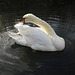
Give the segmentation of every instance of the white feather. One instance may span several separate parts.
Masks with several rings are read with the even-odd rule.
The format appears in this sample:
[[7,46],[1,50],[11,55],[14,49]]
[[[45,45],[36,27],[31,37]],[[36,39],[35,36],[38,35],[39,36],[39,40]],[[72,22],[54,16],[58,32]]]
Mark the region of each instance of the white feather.
[[[38,18],[37,20],[37,16],[35,19],[35,16],[31,14],[26,14],[28,15],[23,16],[27,18],[26,21],[27,23],[27,21],[30,22],[34,23],[41,27],[42,28],[36,27],[31,27],[27,25],[23,25],[22,23],[19,23],[14,26],[17,30],[18,29],[19,32],[17,33],[10,33],[9,36],[13,38],[16,42],[17,43],[21,45],[28,46],[32,48],[32,49],[44,51],[59,51],[63,50],[65,46],[65,42],[63,38],[62,38],[57,35],[56,34],[53,29],[54,28],[49,27],[47,23]],[[46,27],[47,24],[48,27]],[[49,30],[50,28],[50,32]],[[32,18],[34,19],[31,19]],[[30,21],[31,20],[33,21]],[[19,34],[21,35],[18,35]],[[14,35],[16,36],[13,36]]]

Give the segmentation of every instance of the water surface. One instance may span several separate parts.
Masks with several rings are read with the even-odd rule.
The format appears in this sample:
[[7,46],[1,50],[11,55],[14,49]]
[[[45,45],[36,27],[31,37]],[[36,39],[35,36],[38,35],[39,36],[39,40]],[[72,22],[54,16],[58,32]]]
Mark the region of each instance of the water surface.
[[[14,24],[15,24],[21,21],[22,20],[22,16],[24,15],[26,11],[12,12],[1,12],[0,15],[0,75],[58,75],[56,74],[61,75],[71,75],[75,74],[74,69],[75,71],[75,23],[74,18],[75,20],[74,12],[70,9],[62,8],[60,9],[55,10],[51,9],[51,11],[48,10],[50,9],[48,9],[43,12],[37,13],[39,12],[33,12],[32,10],[32,13],[41,18],[47,22],[51,25],[58,35],[64,38],[66,43],[66,46],[64,50],[60,52],[45,52],[35,51],[28,47],[26,47],[16,44],[12,38],[11,38],[7,35],[7,31],[10,30],[14,31],[15,30],[14,28]],[[45,12],[45,11],[49,11],[49,12]],[[60,10],[63,9],[63,11]],[[66,11],[64,10],[66,9]]]

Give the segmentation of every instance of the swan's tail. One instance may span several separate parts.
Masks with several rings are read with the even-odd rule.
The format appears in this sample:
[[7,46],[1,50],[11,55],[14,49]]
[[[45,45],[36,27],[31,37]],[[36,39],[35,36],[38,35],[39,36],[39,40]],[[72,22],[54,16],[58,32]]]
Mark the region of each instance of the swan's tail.
[[27,46],[26,40],[22,37],[23,36],[18,33],[10,32],[8,32],[8,34],[11,38],[15,40],[16,43],[22,45]]

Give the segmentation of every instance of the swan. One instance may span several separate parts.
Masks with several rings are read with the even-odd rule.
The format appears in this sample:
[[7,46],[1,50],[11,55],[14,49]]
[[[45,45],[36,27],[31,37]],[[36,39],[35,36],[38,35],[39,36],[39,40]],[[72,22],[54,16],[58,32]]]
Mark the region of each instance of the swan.
[[[27,14],[22,17],[26,19],[24,20],[21,22],[13,26],[18,30],[18,33],[10,32],[8,32],[8,35],[15,40],[15,42],[21,45],[30,47],[35,50],[46,51],[62,51],[65,47],[65,40],[61,37],[58,36],[50,25],[43,20],[39,18],[32,14]],[[38,26],[40,27],[31,27],[28,25],[23,25],[23,22],[25,21],[27,23],[32,23],[37,25]]]

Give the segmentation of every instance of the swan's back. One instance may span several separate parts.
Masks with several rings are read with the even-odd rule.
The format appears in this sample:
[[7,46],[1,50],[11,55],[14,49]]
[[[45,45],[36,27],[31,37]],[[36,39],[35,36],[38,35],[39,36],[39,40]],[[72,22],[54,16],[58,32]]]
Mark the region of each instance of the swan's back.
[[54,47],[52,42],[50,38],[45,32],[41,31],[41,28],[35,27],[33,27],[22,25],[21,26],[19,29],[20,33],[26,41],[28,46],[36,50],[39,50],[46,51],[44,50],[51,51],[51,50],[55,51],[55,47]]

